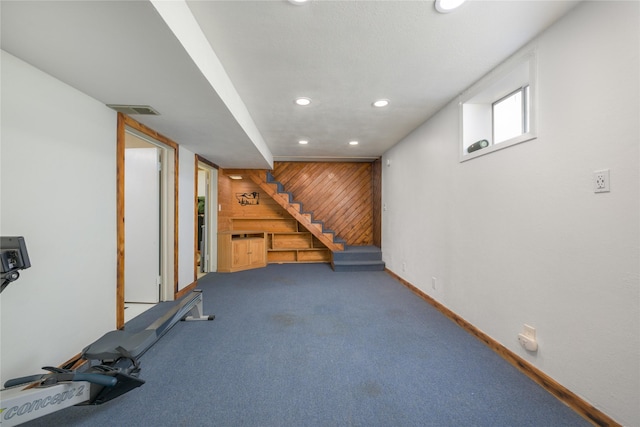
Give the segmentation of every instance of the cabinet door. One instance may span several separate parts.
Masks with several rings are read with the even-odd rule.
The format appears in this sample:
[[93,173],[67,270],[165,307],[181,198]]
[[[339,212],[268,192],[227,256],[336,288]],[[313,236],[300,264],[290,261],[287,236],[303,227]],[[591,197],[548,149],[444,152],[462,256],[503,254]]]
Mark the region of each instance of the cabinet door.
[[234,268],[238,267],[242,267],[250,265],[250,240],[245,239],[232,240],[232,248],[233,252],[232,267]]
[[251,264],[253,266],[264,266],[266,261],[265,239],[260,238],[258,239],[251,239],[250,242]]

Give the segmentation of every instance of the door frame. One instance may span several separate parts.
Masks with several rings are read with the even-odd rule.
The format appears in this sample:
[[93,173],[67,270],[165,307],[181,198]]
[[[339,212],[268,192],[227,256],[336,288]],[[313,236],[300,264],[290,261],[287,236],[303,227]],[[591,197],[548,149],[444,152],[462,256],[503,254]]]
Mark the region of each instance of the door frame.
[[[117,117],[116,170],[116,185],[117,251],[116,298],[116,329],[124,328],[125,284],[124,274],[125,270],[125,234],[124,219],[125,207],[125,182],[124,169],[126,128],[130,128],[162,144],[163,156],[161,180],[162,193],[161,222],[161,254],[162,275],[163,279],[161,300],[165,301],[175,299],[178,287],[178,171],[178,144],[122,113],[118,113]],[[168,242],[174,241],[172,245]]]
[[198,180],[199,182],[198,171],[201,169],[206,170],[209,179],[206,197],[205,215],[206,215],[205,221],[207,225],[206,231],[207,233],[206,239],[207,248],[206,253],[209,258],[206,263],[207,267],[207,272],[215,272],[217,269],[217,241],[216,237],[217,233],[217,207],[218,203],[217,198],[217,173],[220,167],[196,153],[195,158],[195,175],[194,179],[195,185],[194,192],[195,196],[194,205],[195,244],[194,249],[194,281],[197,282],[198,274]]

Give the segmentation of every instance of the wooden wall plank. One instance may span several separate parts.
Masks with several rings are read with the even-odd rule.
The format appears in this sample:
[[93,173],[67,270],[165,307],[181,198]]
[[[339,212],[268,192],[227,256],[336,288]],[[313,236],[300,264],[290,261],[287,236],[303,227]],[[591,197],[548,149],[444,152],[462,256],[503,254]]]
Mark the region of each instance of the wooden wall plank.
[[116,182],[117,192],[116,199],[117,255],[116,294],[116,328],[120,329],[124,328],[125,320],[124,312],[125,308],[125,266],[124,262],[125,252],[125,227],[124,218],[125,210],[124,199],[125,189],[124,174],[125,166],[124,162],[125,158],[125,117],[122,113],[118,113],[117,118],[117,140],[116,144],[117,162],[116,166],[117,176]]
[[231,231],[232,227],[231,220],[232,216],[231,215],[232,191],[231,186],[232,181],[221,172],[218,176],[218,202],[220,206],[218,214],[218,231]]
[[[251,180],[247,178],[239,180],[233,180],[228,177],[229,173],[225,170],[218,174],[218,202],[221,208],[218,213],[218,231],[228,231],[232,230],[231,218],[258,218],[262,219],[269,218],[279,219],[286,218],[292,218],[290,214],[267,194],[256,184]],[[241,204],[239,200],[242,194],[246,194],[250,195],[256,192],[257,198],[248,202],[252,204]]]
[[313,211],[315,219],[322,220],[328,228],[334,230],[338,236],[346,241],[348,245],[374,245],[373,218],[373,193],[372,163],[346,162],[274,162],[273,176],[284,185],[286,190],[293,193],[295,199],[303,203],[305,211]]
[[[273,176],[285,186],[285,190],[293,193],[295,200],[303,203],[304,211],[313,211],[315,219],[322,220],[327,228],[334,230],[338,236],[346,241],[348,245],[379,245],[380,237],[376,240],[375,236],[380,234],[380,168],[378,164],[377,176],[375,163],[345,162],[274,162]],[[229,179],[226,174],[242,174],[243,169],[219,173],[219,202],[222,208],[219,214],[219,231],[226,231],[230,229],[230,217],[284,217],[288,215],[284,209],[260,192],[260,188],[249,179],[234,181]],[[236,193],[249,193],[256,192],[260,193],[260,204],[242,206],[237,202]],[[375,192],[379,195],[376,199]]]
[[372,210],[373,230],[372,228],[373,236],[373,244],[378,247],[381,247],[382,243],[382,235],[381,231],[382,223],[382,201],[381,197],[382,187],[382,159],[379,159],[372,163],[372,204],[373,208]]
[[[286,211],[262,190],[258,185],[251,181],[242,179],[244,180],[231,181],[231,189],[229,208],[231,212],[231,216],[235,218],[246,217],[283,217]],[[251,195],[256,194],[257,199],[244,199],[257,204],[250,204],[242,205],[239,200],[244,198],[240,195],[244,194]]]

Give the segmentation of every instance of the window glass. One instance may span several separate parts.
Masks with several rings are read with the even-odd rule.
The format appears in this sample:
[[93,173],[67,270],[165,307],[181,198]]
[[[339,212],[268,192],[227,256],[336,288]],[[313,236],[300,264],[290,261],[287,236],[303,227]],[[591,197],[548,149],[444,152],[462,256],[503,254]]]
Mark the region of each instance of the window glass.
[[536,139],[537,133],[536,106],[536,57],[535,48],[510,59],[485,76],[460,96],[460,161],[462,162],[518,144]]
[[494,136],[493,141],[496,144],[518,136],[526,132],[525,125],[526,120],[525,115],[526,111],[523,97],[525,98],[523,89],[518,89],[517,91],[498,101],[493,104],[493,132]]

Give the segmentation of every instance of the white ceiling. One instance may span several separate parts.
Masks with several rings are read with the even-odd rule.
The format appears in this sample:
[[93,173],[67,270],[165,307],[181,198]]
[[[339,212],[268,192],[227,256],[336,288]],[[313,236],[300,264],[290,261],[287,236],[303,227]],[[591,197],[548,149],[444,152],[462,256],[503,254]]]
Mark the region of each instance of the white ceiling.
[[[274,160],[374,159],[378,157],[439,110],[443,106],[579,3],[575,1],[514,0],[506,1],[470,0],[452,14],[436,13],[432,0],[408,1],[339,1],[313,0],[299,7],[285,0],[227,1],[180,0],[169,2],[127,1],[1,1],[1,47],[5,50],[105,104],[151,105],[162,115],[132,117],[224,168],[269,168]],[[373,109],[370,104],[378,98],[388,98],[392,103],[384,109]],[[313,99],[311,106],[297,107],[293,101],[299,95]],[[309,139],[309,145],[298,145],[298,139]],[[358,146],[347,145],[353,139],[360,141]]]

